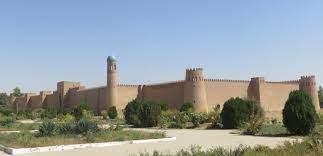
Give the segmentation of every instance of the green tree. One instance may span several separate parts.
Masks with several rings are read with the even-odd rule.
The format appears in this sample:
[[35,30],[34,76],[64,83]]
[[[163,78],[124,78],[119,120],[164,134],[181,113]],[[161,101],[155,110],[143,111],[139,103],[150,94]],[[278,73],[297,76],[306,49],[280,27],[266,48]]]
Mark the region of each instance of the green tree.
[[323,107],[323,87],[321,86],[320,85],[318,94],[319,96],[320,106]]
[[117,110],[115,106],[111,106],[108,110],[108,115],[110,119],[115,119],[118,115],[118,114]]
[[7,94],[5,93],[0,93],[0,105],[7,105],[8,101],[9,103],[9,98]]
[[20,88],[17,87],[13,89],[13,93],[11,95],[15,97],[19,97],[23,96],[22,92],[21,92]]
[[284,125],[290,133],[300,135],[306,135],[311,133],[314,129],[316,124],[316,120],[318,117],[317,115],[311,98],[306,92],[298,90],[299,91],[294,91],[290,93],[289,97],[284,107],[283,112],[283,121]]

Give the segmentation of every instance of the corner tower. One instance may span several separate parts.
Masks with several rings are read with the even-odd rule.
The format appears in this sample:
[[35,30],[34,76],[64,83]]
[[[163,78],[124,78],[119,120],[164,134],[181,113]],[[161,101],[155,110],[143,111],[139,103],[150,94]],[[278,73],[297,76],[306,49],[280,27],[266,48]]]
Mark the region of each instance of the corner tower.
[[184,102],[189,102],[193,104],[196,112],[208,112],[207,100],[206,93],[204,78],[203,73],[203,69],[201,68],[196,68],[192,69],[187,69],[186,72],[186,76],[184,90]]
[[117,108],[118,102],[118,83],[117,66],[117,61],[114,56],[109,56],[107,59],[107,82],[106,99],[106,106],[108,107],[112,106],[116,106]]
[[314,106],[317,112],[320,110],[320,106],[318,96],[317,88],[316,83],[315,76],[302,76],[299,83],[299,89],[304,91],[308,93],[310,96],[312,100]]

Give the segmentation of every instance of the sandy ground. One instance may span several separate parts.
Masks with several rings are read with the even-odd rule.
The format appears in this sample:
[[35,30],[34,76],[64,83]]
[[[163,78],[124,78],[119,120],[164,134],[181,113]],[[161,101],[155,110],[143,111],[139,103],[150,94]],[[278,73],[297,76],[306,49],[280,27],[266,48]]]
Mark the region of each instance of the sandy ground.
[[[175,152],[179,150],[184,148],[188,148],[192,145],[199,145],[205,149],[219,146],[229,148],[234,148],[240,145],[246,145],[250,146],[261,145],[266,145],[270,147],[274,147],[281,144],[285,141],[293,140],[289,138],[275,137],[265,137],[243,136],[234,134],[230,134],[231,130],[165,130],[168,136],[176,136],[178,140],[174,141],[154,143],[136,144],[119,146],[99,148],[95,148],[72,150],[56,152],[35,153],[29,154],[25,154],[25,156],[86,156],[103,155],[124,156],[133,155],[137,154],[141,152],[152,152],[156,150],[168,153],[169,152]],[[5,156],[5,153],[0,153],[0,156]]]

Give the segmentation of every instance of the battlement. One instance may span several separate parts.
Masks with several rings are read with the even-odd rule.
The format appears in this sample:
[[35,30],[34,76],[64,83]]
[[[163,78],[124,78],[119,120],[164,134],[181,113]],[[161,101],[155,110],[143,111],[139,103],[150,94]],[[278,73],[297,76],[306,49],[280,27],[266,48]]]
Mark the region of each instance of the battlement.
[[199,71],[203,71],[203,68],[189,68],[185,70],[187,71],[185,72],[190,72]]
[[237,80],[223,79],[204,79],[204,81],[209,82],[226,82],[241,83],[248,83],[251,81],[245,80]]
[[141,85],[137,85],[125,84],[118,84],[118,87],[139,87]]
[[172,85],[182,83],[186,81],[182,80],[178,80],[176,81],[171,81],[162,83],[158,83],[145,85],[143,85],[149,87],[152,86],[161,86]]
[[290,80],[288,81],[266,81],[266,83],[277,84],[295,84],[299,83],[299,80]]

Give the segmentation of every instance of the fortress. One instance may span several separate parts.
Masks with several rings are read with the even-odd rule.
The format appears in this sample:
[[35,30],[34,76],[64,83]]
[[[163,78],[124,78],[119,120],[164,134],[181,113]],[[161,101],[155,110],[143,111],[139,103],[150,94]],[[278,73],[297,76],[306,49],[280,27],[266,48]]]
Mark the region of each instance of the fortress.
[[12,97],[9,105],[16,110],[22,110],[28,107],[34,110],[49,107],[59,108],[68,107],[72,107],[83,102],[87,102],[96,113],[106,109],[110,106],[116,106],[119,112],[124,109],[127,103],[135,99],[168,103],[170,108],[179,109],[184,102],[190,102],[194,104],[196,111],[201,112],[207,112],[215,106],[221,104],[221,109],[225,101],[232,97],[238,97],[255,100],[261,105],[264,110],[267,117],[274,117],[280,114],[288,97],[290,92],[294,90],[305,90],[311,97],[316,110],[320,110],[317,90],[316,81],[314,76],[303,76],[298,80],[275,82],[265,81],[264,77],[255,77],[250,80],[239,80],[207,79],[203,77],[203,69],[199,68],[191,69],[186,70],[185,80],[156,84],[138,85],[127,85],[118,83],[118,73],[117,60],[113,57],[109,56],[107,60],[107,85],[95,88],[87,89],[78,82],[71,82],[63,81],[57,83],[57,90],[53,92],[49,91],[41,91],[39,95],[32,93],[28,93],[23,96],[18,98]]

